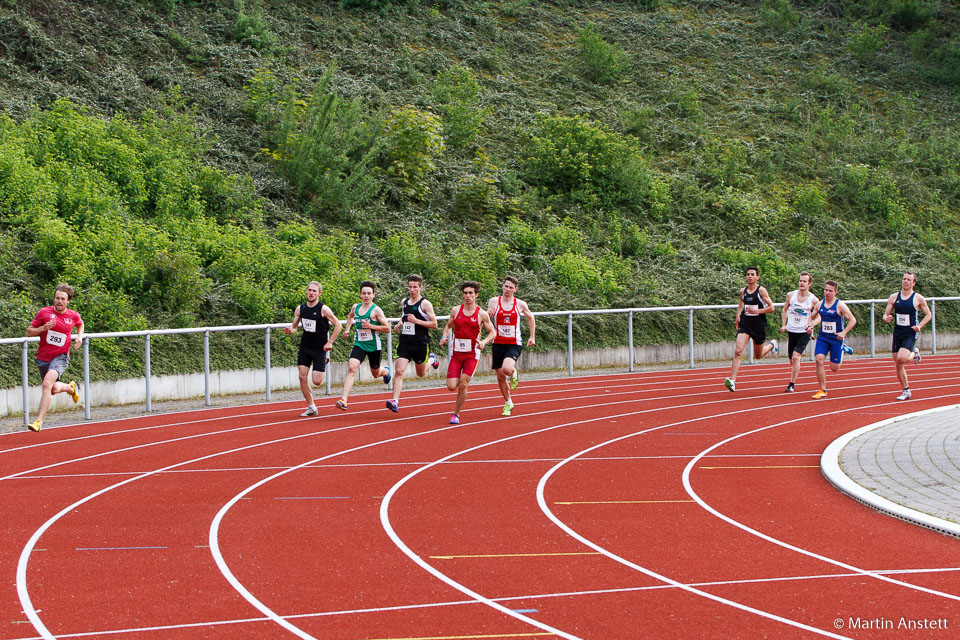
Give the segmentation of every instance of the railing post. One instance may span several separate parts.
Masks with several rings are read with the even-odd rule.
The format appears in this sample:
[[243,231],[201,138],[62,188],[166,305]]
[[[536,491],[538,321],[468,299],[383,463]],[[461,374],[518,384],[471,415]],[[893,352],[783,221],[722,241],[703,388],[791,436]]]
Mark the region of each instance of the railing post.
[[150,387],[151,369],[151,346],[150,335],[148,332],[145,336],[145,392],[146,396],[145,409],[148,413],[152,411],[151,391]]
[[[394,387],[394,381],[396,373],[393,368],[393,356],[392,358],[393,351],[392,330],[387,332],[387,365],[392,374],[391,379],[387,386],[391,391]],[[388,329],[392,329],[391,324],[388,319],[387,324]]]
[[26,426],[30,424],[29,415],[30,417],[29,390],[29,381],[28,344],[26,340],[22,344],[22,380],[23,424]]
[[205,406],[211,406],[211,400],[210,366],[210,331],[208,330],[203,333],[203,355],[204,377],[204,389],[205,387],[204,402]]
[[271,381],[270,376],[271,364],[270,355],[271,357],[270,344],[270,329],[268,326],[265,330],[265,376],[266,400],[271,401]]
[[689,352],[689,368],[693,369],[695,365],[694,360],[694,309],[691,307],[688,311],[688,330]]
[[91,404],[90,381],[90,368],[89,347],[90,339],[86,336],[83,341],[83,372],[84,412],[85,419],[89,420],[91,417]]
[[932,346],[932,354],[936,356],[936,299],[931,299],[931,324]]
[[870,313],[871,317],[870,328],[870,350],[871,358],[876,358],[876,352],[875,348],[876,344],[875,335],[875,303],[871,301],[870,306]]
[[574,371],[573,352],[573,315],[571,312],[568,316],[567,336],[568,340],[568,372],[570,376],[573,376]]
[[632,310],[628,314],[629,354],[629,372],[634,372],[634,342],[633,319],[634,315]]

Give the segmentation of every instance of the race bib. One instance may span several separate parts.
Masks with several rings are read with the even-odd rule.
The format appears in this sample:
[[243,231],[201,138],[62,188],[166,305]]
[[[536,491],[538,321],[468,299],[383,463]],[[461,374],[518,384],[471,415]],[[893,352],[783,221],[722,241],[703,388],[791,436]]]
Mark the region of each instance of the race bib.
[[516,325],[498,325],[497,330],[499,336],[508,338],[512,338],[516,337]]
[[454,339],[454,351],[460,353],[468,353],[474,350],[473,349],[472,340],[468,339]]
[[896,324],[899,326],[906,327],[910,326],[910,314],[896,314]]
[[834,334],[836,333],[836,322],[830,321],[832,322],[822,322],[821,327],[821,331],[825,333],[829,333]]
[[373,331],[370,329],[357,329],[357,337],[358,341],[367,342],[373,340]]
[[746,305],[744,310],[747,316],[755,316],[759,315],[758,312],[758,305]]
[[412,322],[407,321],[402,323],[402,335],[415,335],[416,331],[416,325]]
[[51,330],[48,330],[46,334],[46,341],[47,343],[56,347],[61,347],[69,343],[69,335]]
[[308,319],[304,318],[301,323],[304,331],[307,332],[312,332],[310,333],[316,332],[316,328],[317,324],[315,319]]
[[805,317],[800,316],[788,315],[788,320],[787,327],[788,331],[796,333],[805,331],[807,322]]

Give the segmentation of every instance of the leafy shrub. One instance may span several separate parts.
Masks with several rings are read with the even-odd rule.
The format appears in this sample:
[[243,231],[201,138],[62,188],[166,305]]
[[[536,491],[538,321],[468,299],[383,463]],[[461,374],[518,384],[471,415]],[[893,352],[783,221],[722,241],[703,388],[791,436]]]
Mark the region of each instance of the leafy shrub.
[[583,252],[584,248],[584,233],[575,227],[575,222],[567,218],[562,224],[554,226],[548,230],[543,235],[543,240],[545,248],[551,253],[556,254],[568,253],[575,254],[579,254]]
[[520,254],[526,256],[536,256],[540,254],[542,250],[544,242],[543,237],[539,231],[523,220],[519,218],[511,218],[506,229],[506,237],[511,247]]
[[465,147],[473,143],[482,130],[484,120],[492,111],[489,107],[483,108],[479,107],[480,86],[470,68],[458,65],[442,71],[436,77],[433,89],[433,97],[438,110],[443,115],[443,129],[446,142],[454,147]]
[[578,57],[580,63],[582,75],[591,81],[603,84],[611,83],[618,79],[626,68],[628,63],[628,54],[618,45],[609,43],[603,38],[597,25],[591,24],[582,29],[577,31]]
[[442,135],[442,125],[439,118],[428,111],[423,111],[411,105],[392,109],[389,116],[383,126],[388,163],[386,171],[398,188],[399,192],[407,196],[418,198],[425,196],[430,191],[424,182],[427,175],[436,168],[435,159],[443,153],[445,145]]
[[544,186],[556,193],[567,194],[573,202],[589,205],[603,205],[614,206],[621,204],[639,205],[647,195],[650,177],[647,165],[636,146],[629,140],[584,117],[546,116],[540,115],[525,151],[524,176],[533,183]]
[[849,36],[848,43],[848,48],[861,63],[868,63],[874,59],[878,51],[882,48],[885,43],[885,35],[888,30],[886,25],[878,25],[874,27],[870,27],[861,23],[857,23],[855,32]]
[[247,107],[267,124],[275,149],[269,153],[278,162],[283,174],[297,190],[307,203],[307,209],[314,213],[340,214],[359,207],[376,195],[381,188],[371,165],[380,151],[377,138],[377,126],[366,114],[359,100],[347,100],[340,98],[331,86],[336,64],[330,64],[308,98],[304,99],[294,85],[281,86],[271,72],[259,72],[245,88],[248,96]]
[[237,0],[237,15],[232,35],[236,41],[250,45],[259,51],[272,47],[276,42],[277,38],[270,30],[265,21],[262,11],[256,2],[253,14],[247,14],[244,0]]
[[888,21],[892,28],[903,31],[913,31],[927,25],[935,15],[936,11],[934,4],[925,0],[893,0],[888,11]]
[[572,292],[578,292],[597,287],[601,281],[601,272],[588,257],[570,252],[565,252],[555,257],[552,262],[557,281]]
[[761,11],[761,16],[763,21],[768,27],[779,30],[786,30],[791,29],[798,25],[800,20],[799,16],[791,4],[790,0],[764,0]]
[[797,190],[794,201],[797,210],[809,218],[816,218],[826,213],[828,203],[826,195],[820,185],[813,183],[801,185]]

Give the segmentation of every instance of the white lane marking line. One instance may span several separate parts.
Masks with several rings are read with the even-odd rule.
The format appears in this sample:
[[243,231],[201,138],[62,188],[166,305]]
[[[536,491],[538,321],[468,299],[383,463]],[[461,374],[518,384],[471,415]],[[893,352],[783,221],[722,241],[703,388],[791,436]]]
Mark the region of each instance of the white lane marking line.
[[[286,619],[304,619],[339,616],[458,606],[476,606],[482,604],[472,600],[457,600],[404,605],[316,612],[285,615]],[[255,617],[157,626],[93,631],[68,634],[61,634],[59,638],[80,638],[105,635],[115,635],[163,630],[173,630],[264,622],[269,620],[264,617]],[[494,598],[497,602],[507,602],[550,599],[677,589],[668,583],[635,587],[627,587],[535,594]],[[707,587],[712,586],[726,586],[742,584],[853,578],[861,578],[860,574],[852,573],[835,573],[734,580],[728,580],[692,583],[685,583],[689,586]],[[876,570],[877,573],[894,574],[918,574],[960,571],[960,567],[884,570]],[[41,640],[38,636],[13,639],[14,640]],[[20,621],[26,625],[30,621]]]
[[[763,533],[718,511],[699,496],[693,488],[690,478],[690,474],[701,458],[715,449],[735,440],[781,426],[804,421],[810,418],[849,413],[852,409],[843,409],[834,411],[810,415],[769,425],[735,435],[716,443],[691,460],[684,469],[682,476],[683,485],[688,494],[699,503],[702,508],[718,518],[754,536],[787,549],[863,575],[906,588],[960,602],[960,595],[952,594],[912,584],[881,575],[788,543]],[[926,398],[926,400],[955,399],[958,393]],[[896,402],[880,404],[879,406],[898,406]]]

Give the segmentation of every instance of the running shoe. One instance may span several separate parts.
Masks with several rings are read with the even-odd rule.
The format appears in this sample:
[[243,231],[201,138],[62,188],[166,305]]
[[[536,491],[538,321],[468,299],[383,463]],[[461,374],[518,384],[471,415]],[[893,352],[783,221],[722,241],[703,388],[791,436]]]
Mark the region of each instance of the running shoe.
[[795,391],[795,387],[794,383],[790,382],[787,386],[785,390],[786,393],[794,392]]
[[391,371],[389,367],[385,367],[386,371],[386,373],[382,376],[385,384],[389,384],[392,377],[391,375]]
[[515,405],[511,400],[505,403],[501,416],[510,416],[513,409]]
[[452,414],[449,420],[449,424],[456,425],[460,424],[459,416],[456,414]]
[[773,338],[770,342],[770,343],[772,347],[772,352],[773,352],[775,356],[779,354],[779,345],[778,340],[774,339]]
[[42,427],[42,421],[38,419],[33,422],[29,425],[28,426],[29,429],[35,432],[40,432]]
[[440,361],[438,357],[435,353],[431,352],[428,357],[428,362],[430,367],[437,370],[440,364]]
[[69,394],[72,400],[75,404],[79,402],[79,395],[77,391],[77,386],[75,381],[71,381],[69,384],[71,388],[71,390]]
[[308,406],[305,411],[300,414],[301,417],[312,417],[318,415],[318,409],[314,406]]
[[901,395],[897,396],[896,400],[901,401],[909,400],[913,397],[909,388],[908,389],[904,389]]
[[510,379],[510,390],[514,390],[518,387],[519,383],[519,374],[517,369],[514,369]]
[[725,378],[724,383],[724,384],[729,391],[734,392],[735,390],[735,381],[730,378]]
[[913,357],[915,365],[916,364],[920,364],[921,360],[921,356],[918,347],[913,348],[914,359]]
[[397,401],[393,400],[388,400],[385,404],[386,408],[387,408],[396,414],[399,410],[399,406]]
[[844,342],[841,347],[843,353],[848,355],[852,355],[854,350],[850,347]]
[[821,389],[811,397],[814,399],[820,399],[825,398],[829,395],[828,394],[826,390]]
[[347,402],[343,399],[339,399],[336,403],[336,407],[342,410],[346,411],[348,407]]

